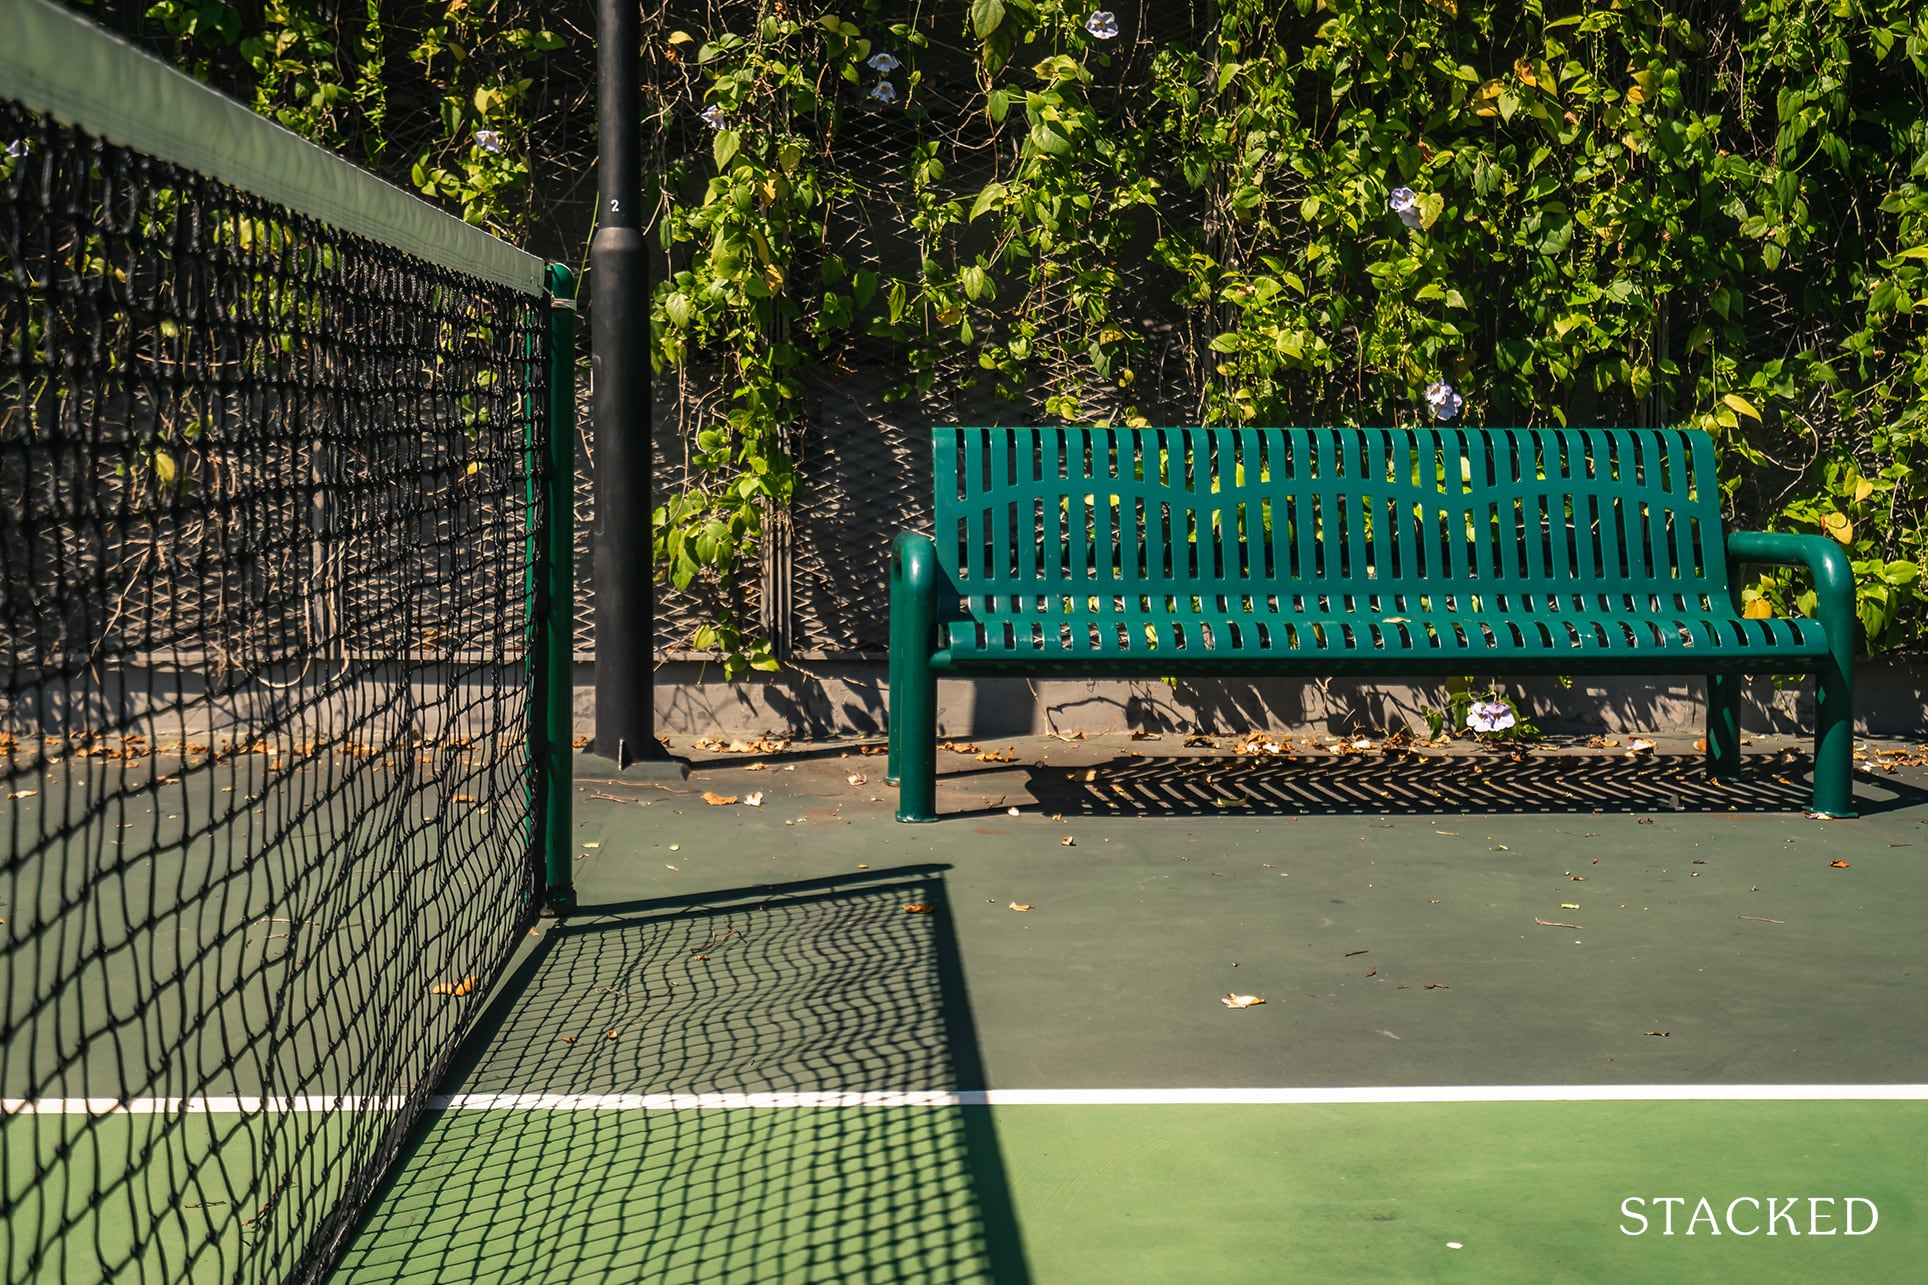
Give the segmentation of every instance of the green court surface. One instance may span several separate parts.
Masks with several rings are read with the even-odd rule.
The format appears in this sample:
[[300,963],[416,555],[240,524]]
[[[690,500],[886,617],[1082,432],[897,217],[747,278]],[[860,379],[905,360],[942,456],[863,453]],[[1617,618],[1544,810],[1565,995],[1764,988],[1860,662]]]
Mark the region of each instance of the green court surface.
[[938,825],[895,825],[880,759],[849,746],[703,758],[688,782],[622,776],[584,759],[577,797],[580,912],[532,936],[337,1270],[337,1281],[1663,1281],[1906,1280],[1928,1249],[1919,1193],[1928,1188],[1928,1017],[1918,945],[1928,877],[1928,793],[1919,768],[1863,776],[1857,821],[1804,819],[1806,757],[1757,739],[1742,783],[1709,785],[1683,743],[1648,757],[1551,747],[1526,756],[1268,755],[1106,736],[944,755]]

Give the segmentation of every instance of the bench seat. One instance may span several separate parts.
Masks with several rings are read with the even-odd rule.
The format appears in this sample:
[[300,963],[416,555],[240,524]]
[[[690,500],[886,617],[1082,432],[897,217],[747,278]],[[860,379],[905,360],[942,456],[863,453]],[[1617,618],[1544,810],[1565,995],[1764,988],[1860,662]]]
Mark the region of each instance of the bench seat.
[[[888,780],[900,787],[899,820],[933,819],[936,678],[1002,675],[1085,677],[1615,674],[1704,676],[1708,687],[1710,768],[1732,774],[1739,760],[1737,675],[1812,672],[1818,684],[1814,811],[1851,816],[1853,576],[1841,547],[1827,537],[1723,531],[1714,443],[1703,434],[1672,429],[937,429],[933,435],[933,531],[899,535],[892,549]],[[1819,602],[1814,617],[1750,619],[1739,610],[1736,567],[1745,562],[1803,566],[1813,574]]]

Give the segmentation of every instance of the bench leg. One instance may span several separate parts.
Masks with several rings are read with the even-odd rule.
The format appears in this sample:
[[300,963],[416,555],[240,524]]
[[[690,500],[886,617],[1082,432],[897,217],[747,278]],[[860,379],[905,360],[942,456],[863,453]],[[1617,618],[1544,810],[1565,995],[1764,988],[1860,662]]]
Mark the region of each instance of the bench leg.
[[1736,673],[1708,674],[1706,681],[1707,707],[1706,727],[1707,767],[1710,775],[1717,779],[1732,779],[1738,776],[1741,764],[1739,715],[1741,676]]
[[1817,674],[1817,721],[1813,782],[1812,811],[1823,816],[1844,818],[1856,816],[1853,795],[1853,721],[1851,632],[1842,630],[1848,645],[1835,645],[1833,653]]
[[936,730],[935,726],[936,682],[926,656],[919,652],[909,652],[900,664],[893,656],[898,682],[890,692],[890,729],[900,801],[894,817],[901,822],[932,822],[937,820],[935,802]]

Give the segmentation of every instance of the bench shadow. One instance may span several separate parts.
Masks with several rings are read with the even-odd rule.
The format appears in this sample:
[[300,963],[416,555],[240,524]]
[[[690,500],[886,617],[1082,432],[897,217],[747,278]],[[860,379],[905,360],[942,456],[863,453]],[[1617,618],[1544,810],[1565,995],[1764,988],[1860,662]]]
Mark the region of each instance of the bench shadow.
[[333,1281],[748,1281],[860,1279],[1030,1281],[990,1110],[955,1106],[728,1105],[730,1098],[672,1104],[632,1101],[613,1109],[546,1109],[527,1100],[480,1105],[474,1095],[731,1095],[983,1089],[983,1071],[940,865],[582,908],[561,923],[544,922],[539,940],[500,990],[443,1079],[443,1099],[432,1106],[343,1258]]
[[[1082,767],[1031,766],[1028,787],[1040,806],[1057,814],[1088,816],[1291,814],[1569,813],[1614,810],[1709,813],[1805,811],[1810,801],[1810,763],[1806,756],[1761,756],[1745,762],[1738,779],[1711,780],[1699,754],[1607,755],[1439,756],[1362,753],[1343,756],[1134,756]],[[1863,816],[1928,802],[1928,791],[1889,777],[1857,780],[1857,806]]]

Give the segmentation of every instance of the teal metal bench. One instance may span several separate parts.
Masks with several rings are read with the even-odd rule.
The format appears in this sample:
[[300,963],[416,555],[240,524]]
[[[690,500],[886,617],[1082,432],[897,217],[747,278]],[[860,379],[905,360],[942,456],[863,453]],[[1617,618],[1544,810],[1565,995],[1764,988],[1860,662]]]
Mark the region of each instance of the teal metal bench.
[[[1613,674],[1706,676],[1708,767],[1719,776],[1739,771],[1739,675],[1813,672],[1818,686],[1813,812],[1852,816],[1853,584],[1845,553],[1827,537],[1722,531],[1714,444],[1703,433],[1667,430],[1239,429],[1001,429],[938,429],[934,434],[934,534],[900,533],[892,548],[887,780],[899,787],[899,821],[935,820],[936,679],[1004,675],[1076,677]],[[1747,619],[1738,610],[1735,568],[1744,563],[1807,566],[1819,595],[1814,618]]]

